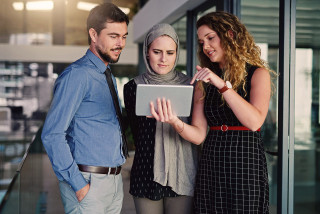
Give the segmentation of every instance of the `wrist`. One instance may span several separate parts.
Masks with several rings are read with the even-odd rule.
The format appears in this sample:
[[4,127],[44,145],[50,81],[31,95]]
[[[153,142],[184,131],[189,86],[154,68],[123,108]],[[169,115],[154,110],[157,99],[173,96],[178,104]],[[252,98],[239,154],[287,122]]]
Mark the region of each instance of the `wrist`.
[[177,121],[176,119],[175,121],[172,125],[174,129],[175,129],[178,134],[182,133],[184,129],[184,122],[178,118],[177,117]]
[[221,90],[226,84],[226,82],[225,81],[221,79],[222,80],[218,82],[220,83],[216,86],[218,90]]
[[171,124],[174,128],[179,126],[179,123],[182,123],[179,121],[181,121],[177,116],[176,118]]
[[181,119],[182,124],[180,128],[178,125],[178,131],[177,129],[178,134],[181,134],[184,130],[184,123]]
[[232,84],[228,81],[224,82],[224,83],[223,87],[219,88],[218,87],[218,92],[221,94],[225,92],[229,89],[232,89]]

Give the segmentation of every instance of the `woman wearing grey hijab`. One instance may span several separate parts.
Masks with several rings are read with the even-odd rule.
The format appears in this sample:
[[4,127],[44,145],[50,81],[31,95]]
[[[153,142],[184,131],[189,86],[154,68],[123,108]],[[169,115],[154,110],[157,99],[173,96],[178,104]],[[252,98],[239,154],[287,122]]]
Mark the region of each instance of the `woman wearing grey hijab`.
[[[136,89],[138,84],[176,85],[181,84],[186,85],[190,84],[191,78],[174,69],[178,61],[179,47],[179,39],[173,27],[167,24],[157,24],[150,29],[146,36],[144,41],[143,52],[144,61],[146,66],[146,72],[130,81],[124,86],[124,101],[132,132],[136,149],[130,179],[130,192],[133,196],[137,214],[151,213],[158,214],[166,213],[183,214],[192,213],[193,207],[193,198],[195,178],[196,173],[199,147],[181,138],[179,132],[166,123],[158,122],[154,119],[143,116],[135,116]],[[179,118],[187,123],[189,118]]]

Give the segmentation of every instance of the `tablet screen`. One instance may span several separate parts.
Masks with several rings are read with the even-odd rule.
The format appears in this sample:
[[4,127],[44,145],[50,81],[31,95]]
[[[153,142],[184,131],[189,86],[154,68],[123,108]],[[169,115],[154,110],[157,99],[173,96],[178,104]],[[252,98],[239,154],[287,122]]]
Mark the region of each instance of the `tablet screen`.
[[136,116],[151,116],[150,107],[150,103],[152,100],[155,105],[157,111],[157,106],[156,102],[157,98],[165,98],[171,100],[172,110],[177,116],[186,117],[190,116],[193,94],[193,85],[160,85],[142,84],[138,84],[136,94]]

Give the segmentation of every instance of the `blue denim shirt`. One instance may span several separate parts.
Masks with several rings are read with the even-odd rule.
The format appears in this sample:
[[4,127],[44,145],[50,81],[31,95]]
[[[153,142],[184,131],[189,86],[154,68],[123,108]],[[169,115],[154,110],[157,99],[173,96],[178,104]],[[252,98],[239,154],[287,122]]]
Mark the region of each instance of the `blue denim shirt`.
[[[60,74],[55,83],[52,102],[45,121],[41,137],[46,150],[55,172],[59,180],[65,180],[76,191],[84,187],[87,183],[80,172],[78,168],[77,164],[114,167],[122,165],[126,160],[122,152],[122,146],[121,131],[112,99],[105,75],[106,65],[88,49],[85,56],[73,63]],[[114,86],[116,82],[113,76]]]

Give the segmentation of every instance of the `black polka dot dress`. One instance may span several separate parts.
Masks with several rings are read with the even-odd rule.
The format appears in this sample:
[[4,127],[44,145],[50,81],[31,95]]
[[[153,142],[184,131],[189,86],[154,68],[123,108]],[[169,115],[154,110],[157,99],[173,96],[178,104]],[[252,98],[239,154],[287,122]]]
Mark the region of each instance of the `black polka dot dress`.
[[[196,213],[207,214],[221,213],[222,214],[259,214],[269,213],[269,194],[267,170],[266,160],[260,132],[231,130],[223,132],[222,131],[210,130],[204,143],[198,172],[195,190],[195,209]],[[209,126],[220,126],[224,124],[230,126],[242,126],[230,108],[222,101],[221,96],[215,86],[209,85],[206,91],[205,105],[204,110]],[[250,95],[250,84],[252,76],[256,67],[248,66],[248,72],[246,88],[248,94],[246,97],[243,91],[237,92],[248,101]]]
[[136,90],[137,86],[133,79],[124,85],[124,98],[125,106],[129,121],[130,126],[132,131],[136,149],[133,163],[131,171],[130,182],[130,188],[129,193],[135,197],[147,198],[153,200],[159,200],[165,197],[174,197],[179,196],[169,187],[163,186],[153,181],[154,176],[153,171],[154,152],[155,140],[155,136],[156,120],[154,119],[147,118],[144,116],[135,116]]

